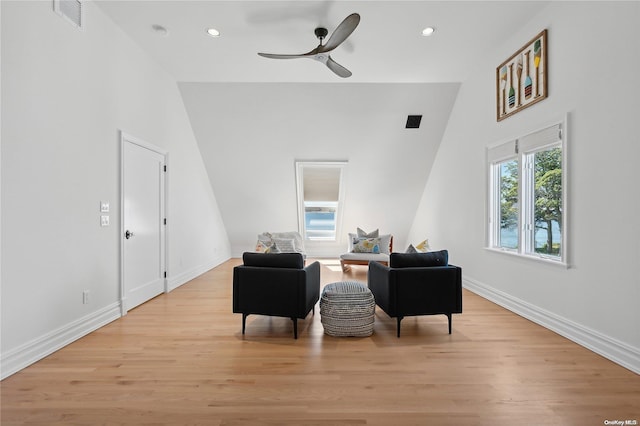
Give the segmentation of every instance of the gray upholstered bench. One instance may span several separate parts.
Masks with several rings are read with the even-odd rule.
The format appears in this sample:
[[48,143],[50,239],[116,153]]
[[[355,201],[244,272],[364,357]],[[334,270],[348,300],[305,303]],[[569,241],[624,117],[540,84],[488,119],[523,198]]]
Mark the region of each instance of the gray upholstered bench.
[[332,336],[370,336],[373,332],[375,301],[371,292],[365,284],[352,281],[331,283],[325,286],[320,299],[320,314],[325,333]]

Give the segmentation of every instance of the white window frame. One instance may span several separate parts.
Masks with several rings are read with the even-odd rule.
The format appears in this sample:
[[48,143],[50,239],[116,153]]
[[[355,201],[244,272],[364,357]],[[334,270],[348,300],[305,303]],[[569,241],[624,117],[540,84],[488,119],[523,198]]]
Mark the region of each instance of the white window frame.
[[[517,227],[519,231],[518,238],[518,247],[514,248],[510,248],[502,246],[501,236],[499,222],[500,224],[500,213],[501,199],[500,195],[501,181],[501,165],[514,160],[518,160],[516,154],[491,163],[489,171],[490,176],[489,181],[491,186],[489,192],[490,201],[489,202],[489,243],[491,248],[515,253],[519,252],[522,239],[522,234],[520,231],[521,215],[518,213],[518,222]],[[520,185],[518,191],[520,196],[522,189]]]
[[[298,225],[299,231],[306,245],[312,244],[325,245],[335,245],[341,241],[342,229],[342,221],[344,208],[345,178],[347,163],[346,161],[296,161],[296,180],[298,213]],[[336,209],[336,230],[335,238],[317,239],[308,239],[305,227],[305,209],[303,172],[305,167],[324,168],[336,168],[340,170],[340,174],[338,196],[338,203]]]
[[[486,246],[488,250],[568,267],[568,195],[567,128],[567,117],[519,138],[488,147],[487,152],[488,179],[487,192],[488,196]],[[557,147],[561,148],[562,152],[562,229],[559,256],[536,253],[534,245],[535,233],[535,226],[533,222],[535,209],[535,173],[533,167],[533,160],[536,153],[552,149]],[[515,159],[518,161],[518,203],[519,207],[518,216],[518,245],[516,249],[500,247],[500,190],[499,165]]]

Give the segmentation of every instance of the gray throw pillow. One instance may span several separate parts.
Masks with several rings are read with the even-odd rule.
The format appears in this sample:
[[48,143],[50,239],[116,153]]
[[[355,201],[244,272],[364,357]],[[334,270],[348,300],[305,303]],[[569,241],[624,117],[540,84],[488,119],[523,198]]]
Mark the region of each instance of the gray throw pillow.
[[377,229],[373,231],[368,233],[361,229],[362,228],[357,228],[357,236],[363,238],[378,238],[379,236],[379,229]]

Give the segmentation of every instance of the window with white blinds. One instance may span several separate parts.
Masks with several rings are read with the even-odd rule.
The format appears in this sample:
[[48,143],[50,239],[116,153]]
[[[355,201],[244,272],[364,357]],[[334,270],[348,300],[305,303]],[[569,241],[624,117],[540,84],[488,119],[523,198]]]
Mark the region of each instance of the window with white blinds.
[[487,160],[489,173],[487,238],[489,248],[520,255],[565,263],[567,254],[566,213],[567,188],[566,181],[566,149],[563,131],[565,121],[507,142],[487,148]]
[[296,174],[298,198],[298,205],[299,229],[305,240],[328,241],[336,241],[341,222],[341,214],[343,194],[343,174],[347,162],[296,162]]

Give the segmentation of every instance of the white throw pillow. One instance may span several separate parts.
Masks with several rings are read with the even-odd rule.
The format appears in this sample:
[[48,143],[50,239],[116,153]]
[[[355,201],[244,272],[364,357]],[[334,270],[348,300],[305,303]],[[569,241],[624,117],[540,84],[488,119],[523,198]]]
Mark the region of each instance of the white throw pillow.
[[276,238],[273,239],[275,245],[280,253],[293,253],[297,252],[294,245],[294,240],[292,239]]
[[348,252],[353,252],[353,247],[354,241],[358,238],[357,235],[357,234],[352,233],[348,233]]
[[380,235],[380,253],[390,254],[389,246],[390,244],[392,235],[390,234],[386,234],[384,235]]
[[287,232],[279,232],[271,234],[273,238],[292,239],[294,244],[295,252],[305,253],[305,250],[302,238],[299,232],[295,231],[291,231]]

